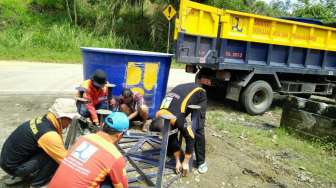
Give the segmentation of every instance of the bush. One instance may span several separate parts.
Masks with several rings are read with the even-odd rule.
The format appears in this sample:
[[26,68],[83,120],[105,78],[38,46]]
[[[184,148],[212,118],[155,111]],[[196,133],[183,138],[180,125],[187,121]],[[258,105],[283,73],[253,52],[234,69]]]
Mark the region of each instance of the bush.
[[[73,27],[68,24],[62,25],[53,25],[46,29],[44,26],[36,27],[24,27],[26,28],[13,27],[0,31],[0,51],[6,51],[6,53],[0,53],[0,58],[20,59],[20,57],[26,57],[24,53],[26,51],[29,59],[44,61],[55,61],[55,55],[57,56],[64,55],[65,61],[80,62],[80,55],[79,48],[82,46],[101,47],[112,48],[128,48],[131,44],[129,40],[123,37],[119,37],[112,33],[104,36],[97,36],[91,32],[86,31],[82,29]],[[39,51],[45,53],[47,54],[40,54]],[[63,60],[63,57],[59,58]]]
[[33,4],[33,7],[39,8],[41,10],[46,10],[59,9],[63,9],[64,7],[64,0],[32,0],[31,3],[32,6]]

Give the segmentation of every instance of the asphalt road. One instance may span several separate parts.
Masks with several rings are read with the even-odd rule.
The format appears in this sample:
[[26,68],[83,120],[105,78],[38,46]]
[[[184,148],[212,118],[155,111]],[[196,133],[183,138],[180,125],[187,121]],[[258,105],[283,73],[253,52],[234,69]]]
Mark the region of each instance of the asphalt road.
[[[0,61],[0,95],[6,95],[10,94],[21,95],[34,94],[32,95],[55,94],[71,94],[75,93],[75,88],[83,81],[83,68],[81,64],[66,64],[25,62],[19,61]],[[171,69],[169,74],[168,88],[171,88],[179,84],[183,83],[194,82],[194,74],[185,73],[183,69]]]

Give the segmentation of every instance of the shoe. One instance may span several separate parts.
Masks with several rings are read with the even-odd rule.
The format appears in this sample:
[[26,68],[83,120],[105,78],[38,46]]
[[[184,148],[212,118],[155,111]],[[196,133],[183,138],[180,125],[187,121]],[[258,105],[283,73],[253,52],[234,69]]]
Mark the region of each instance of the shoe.
[[22,182],[25,180],[21,177],[9,176],[11,177],[6,178],[4,181],[5,184],[10,186],[11,185],[17,184]]
[[203,174],[207,172],[208,171],[208,167],[206,163],[204,162],[203,164],[199,165],[198,170],[199,173]]

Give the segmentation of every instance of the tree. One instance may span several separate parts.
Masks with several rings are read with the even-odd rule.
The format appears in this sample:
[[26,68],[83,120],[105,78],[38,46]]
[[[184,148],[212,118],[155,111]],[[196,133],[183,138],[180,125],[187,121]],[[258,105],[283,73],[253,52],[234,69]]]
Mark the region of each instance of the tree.
[[65,6],[67,11],[68,17],[70,21],[71,22],[72,22],[72,18],[70,10],[70,5],[68,0],[65,0]]
[[290,15],[291,5],[291,1],[289,0],[284,1],[282,0],[272,0],[269,5],[271,9],[272,13],[272,16],[278,16],[276,17],[284,16],[288,16]]
[[311,0],[299,0],[299,2],[296,7],[293,11],[292,15],[296,17],[310,18],[317,19],[323,22],[331,22],[336,20],[335,17],[335,9],[334,2],[330,1],[320,2],[322,1],[315,2],[313,3],[309,1]]

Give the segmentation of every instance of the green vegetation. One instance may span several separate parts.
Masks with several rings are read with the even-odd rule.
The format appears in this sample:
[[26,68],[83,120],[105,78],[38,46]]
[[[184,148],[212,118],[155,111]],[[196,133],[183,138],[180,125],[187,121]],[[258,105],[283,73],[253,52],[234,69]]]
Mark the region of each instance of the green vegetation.
[[208,0],[209,4],[227,9],[253,13],[265,15],[269,16],[282,17],[282,16],[289,17],[297,17],[317,19],[325,23],[336,22],[336,4],[334,0],[299,0],[295,1],[291,0],[272,0],[269,5],[263,1],[257,0],[251,0],[253,1],[245,0],[232,0],[228,1],[216,0]]
[[[211,109],[207,114],[207,124],[227,135],[235,142],[240,142],[245,139],[247,143],[252,144],[251,147],[255,147],[260,150],[267,150],[272,152],[275,154],[280,151],[289,151],[290,155],[295,156],[295,157],[282,161],[295,169],[304,168],[315,176],[320,178],[326,182],[336,182],[336,150],[335,152],[336,144],[326,143],[318,141],[308,141],[288,132],[282,128],[268,129],[263,129],[266,128],[260,125],[267,124],[271,121],[278,122],[281,115],[281,111],[278,108],[269,113],[262,116],[251,116],[244,114],[238,114],[230,115],[235,112],[225,111],[216,107]],[[259,127],[244,124],[247,122],[258,125]]]
[[[161,12],[166,5],[170,2],[178,9],[178,1],[158,0],[0,0],[0,59],[8,59],[59,62],[81,62],[80,46],[108,47],[109,48],[123,48],[164,52],[166,47],[167,26],[167,22]],[[287,0],[273,0],[269,5],[260,0],[209,0],[200,2],[223,8],[274,16],[297,16],[320,19],[325,22],[330,22],[335,21],[336,7],[334,0],[300,0],[294,4]]]
[[1,59],[20,59],[51,62],[79,62],[81,57],[79,46],[85,46],[110,47],[125,48],[127,43],[127,39],[113,35],[109,35],[101,37],[94,36],[93,34],[76,28],[72,29],[69,24],[62,25],[53,25],[48,28],[33,28],[25,27],[25,30],[15,27],[7,29],[0,34],[0,43]]
[[[58,1],[41,1],[37,4],[35,1],[25,0],[6,0],[0,2],[0,59],[31,60],[35,61],[56,62],[81,62],[80,46],[87,46],[94,47],[123,48],[145,50],[164,51],[165,45],[164,38],[157,38],[158,34],[167,32],[165,29],[157,31],[154,27],[151,31],[150,24],[156,20],[154,12],[150,21],[147,16],[142,16],[141,9],[134,7],[134,10],[127,12],[126,8],[121,10],[118,17],[115,21],[113,29],[108,30],[104,24],[99,24],[99,20],[97,17],[97,24],[93,25],[95,21],[89,19],[90,15],[85,15],[88,17],[78,17],[78,21],[77,25],[68,19],[66,12],[59,8],[59,4],[52,4]],[[82,19],[88,19],[89,21],[82,21]],[[40,3],[45,2],[44,7]]]

